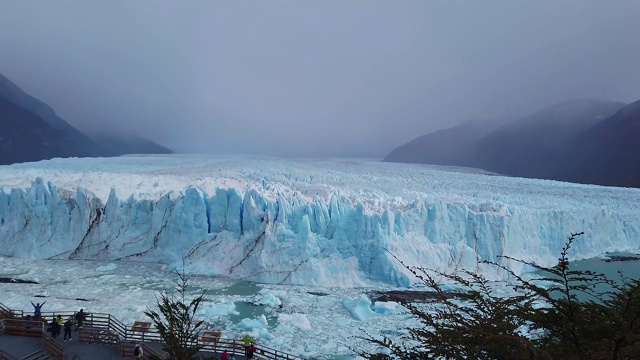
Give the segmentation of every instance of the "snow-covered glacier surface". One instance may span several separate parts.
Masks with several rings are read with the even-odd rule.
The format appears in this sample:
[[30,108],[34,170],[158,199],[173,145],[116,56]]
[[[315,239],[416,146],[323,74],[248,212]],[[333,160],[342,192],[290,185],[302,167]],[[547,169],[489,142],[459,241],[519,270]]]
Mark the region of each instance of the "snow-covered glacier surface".
[[430,166],[393,164],[362,160],[289,160],[253,157],[218,157],[199,155],[165,155],[91,159],[59,159],[0,167],[0,255],[20,258],[118,260],[164,263],[177,267],[184,262],[189,272],[269,283],[351,287],[380,283],[396,286],[410,286],[413,280],[393,256],[408,264],[448,270],[459,268],[478,269],[478,260],[495,260],[502,254],[547,265],[553,264],[569,233],[585,231],[570,253],[576,258],[590,258],[608,251],[637,251],[640,247],[640,189],[613,188],[498,176]]

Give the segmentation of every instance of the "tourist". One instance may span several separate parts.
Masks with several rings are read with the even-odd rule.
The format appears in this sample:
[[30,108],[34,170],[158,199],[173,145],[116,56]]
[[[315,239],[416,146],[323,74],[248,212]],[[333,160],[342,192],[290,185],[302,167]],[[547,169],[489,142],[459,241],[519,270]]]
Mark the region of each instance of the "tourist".
[[62,325],[61,326],[62,319],[60,315],[57,316],[59,317],[53,319],[53,327],[55,334],[54,339],[58,337],[61,333]]
[[71,333],[73,322],[73,318],[71,317],[69,317],[63,326],[64,326],[64,341],[67,341],[67,335],[70,341],[72,340]]
[[254,354],[256,351],[256,347],[253,345],[251,345],[247,350],[247,359],[253,359],[254,355]]
[[231,360],[229,359],[229,355],[227,351],[227,350],[224,350],[222,354],[221,355],[220,360]]
[[137,343],[135,346],[133,351],[134,359],[142,359],[143,357],[143,350],[141,346],[141,344]]
[[52,338],[55,339],[59,331],[59,326],[55,318],[53,318],[53,319],[49,324],[47,330],[51,335]]
[[36,320],[40,319],[41,315],[41,311],[42,307],[46,302],[45,300],[42,304],[38,303],[34,305],[32,301],[31,304],[34,308],[34,316],[35,320]]
[[248,357],[248,352],[253,343],[254,345],[254,341],[247,333],[242,339],[245,349],[245,357],[249,358]]
[[79,309],[81,310],[77,313],[76,313],[75,317],[77,324],[75,331],[79,331],[78,330],[84,323],[88,314],[86,313],[85,313],[83,309]]
[[31,315],[27,315],[25,318],[25,329],[31,329],[32,325],[32,321],[33,317]]

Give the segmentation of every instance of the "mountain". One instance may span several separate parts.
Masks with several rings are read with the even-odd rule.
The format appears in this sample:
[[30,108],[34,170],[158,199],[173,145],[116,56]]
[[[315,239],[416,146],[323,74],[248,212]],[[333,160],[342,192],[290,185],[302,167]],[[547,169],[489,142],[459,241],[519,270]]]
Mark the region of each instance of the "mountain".
[[622,108],[612,116],[573,138],[566,155],[561,159],[561,166],[555,177],[565,180],[576,182],[619,186],[640,187],[640,100]]
[[103,148],[106,149],[115,155],[134,154],[170,154],[174,153],[172,150],[156,143],[157,142],[137,136],[121,136],[110,134],[100,134],[92,137],[93,141]]
[[441,130],[425,135],[419,137],[406,144],[395,149],[383,159],[384,162],[391,162],[424,163],[428,164],[466,166],[474,166],[473,161],[470,155],[472,147],[477,141],[491,131],[506,123],[507,119],[490,119],[492,120],[474,121],[469,121],[451,128]]
[[566,146],[572,138],[607,118],[623,107],[624,103],[589,99],[569,101],[550,106],[535,113],[501,127],[488,134],[478,141],[473,150],[475,157],[475,166],[484,169],[504,174],[515,176],[539,178],[550,178],[556,170],[550,160],[565,152]]
[[396,149],[386,157],[384,161],[408,162],[475,167],[511,176],[551,179],[607,185],[621,185],[638,184],[638,162],[634,160],[634,154],[638,154],[637,145],[640,133],[637,117],[640,106],[636,103],[627,106],[619,102],[589,99],[567,101],[550,106],[523,118],[503,124],[492,129],[484,129],[478,124],[469,123],[423,136]]
[[35,161],[57,157],[99,157],[114,156],[126,154],[168,154],[172,151],[150,140],[137,136],[127,136],[101,135],[91,139],[60,118],[51,107],[25,92],[7,78],[0,74],[0,140],[0,148],[4,151],[0,155],[0,164],[9,164],[18,162]]
[[75,143],[82,146],[82,151],[74,156],[109,156],[113,154],[98,146],[86,136],[59,117],[51,107],[20,89],[17,85],[1,74],[0,75],[0,99],[4,99],[38,115],[52,127],[66,132]]
[[0,164],[9,164],[19,162],[27,162],[60,157],[88,156],[83,145],[78,142],[77,138],[64,131],[52,127],[38,115],[4,99],[0,99]]

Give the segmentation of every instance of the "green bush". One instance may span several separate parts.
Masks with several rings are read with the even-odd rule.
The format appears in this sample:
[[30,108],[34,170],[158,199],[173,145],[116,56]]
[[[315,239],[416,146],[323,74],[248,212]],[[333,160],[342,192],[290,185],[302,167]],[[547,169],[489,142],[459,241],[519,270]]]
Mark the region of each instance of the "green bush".
[[202,293],[188,302],[186,294],[189,280],[187,276],[182,272],[177,271],[178,279],[176,282],[176,290],[177,294],[169,294],[166,292],[160,294],[160,298],[156,298],[157,305],[160,313],[154,311],[149,308],[144,313],[151,318],[161,337],[165,344],[164,349],[169,355],[171,360],[189,360],[195,358],[198,353],[202,348],[202,344],[198,344],[198,338],[204,323],[202,320],[196,320],[195,315],[200,304],[204,298],[204,293]]
[[[486,262],[507,272],[513,280],[508,283],[514,295],[500,296],[495,294],[492,282],[481,275],[468,271],[458,274],[448,274],[427,269],[407,267],[414,275],[437,293],[436,299],[425,307],[410,303],[405,305],[421,323],[420,327],[407,329],[409,334],[397,342],[385,336],[377,338],[367,333],[365,339],[385,349],[379,353],[360,353],[363,357],[371,359],[542,359],[640,359],[640,280],[621,276],[621,283],[595,272],[570,269],[567,255],[572,243],[582,232],[570,236],[560,255],[558,264],[552,267],[543,267],[536,264],[508,257],[504,258],[531,266],[546,275],[533,280],[527,280],[497,262]],[[452,297],[431,274],[437,274],[458,285],[462,290]],[[602,285],[611,290],[602,290]]]

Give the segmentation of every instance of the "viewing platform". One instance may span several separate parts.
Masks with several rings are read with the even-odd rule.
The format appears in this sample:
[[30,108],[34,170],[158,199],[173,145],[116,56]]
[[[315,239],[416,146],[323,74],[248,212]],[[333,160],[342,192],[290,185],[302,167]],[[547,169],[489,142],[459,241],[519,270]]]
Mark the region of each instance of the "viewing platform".
[[[163,350],[164,343],[155,327],[149,322],[136,322],[130,325],[125,325],[110,314],[96,313],[88,313],[84,324],[75,332],[75,324],[71,334],[72,340],[62,341],[63,330],[56,340],[45,331],[49,322],[59,315],[64,319],[75,318],[76,312],[71,311],[55,312],[42,312],[40,320],[26,318],[27,313],[21,310],[10,309],[0,303],[0,360],[43,360],[47,359],[64,360],[80,359],[103,360],[133,358],[133,349],[139,342],[143,350],[143,359],[169,359],[169,354]],[[239,340],[224,338],[221,332],[206,330],[201,333],[197,342],[202,348],[198,356],[203,359],[217,357],[225,350],[230,354],[234,354],[236,360],[245,360],[243,343]],[[270,360],[304,360],[300,357],[279,351],[259,344],[255,344],[256,350],[253,359]]]

